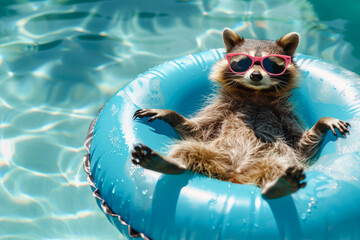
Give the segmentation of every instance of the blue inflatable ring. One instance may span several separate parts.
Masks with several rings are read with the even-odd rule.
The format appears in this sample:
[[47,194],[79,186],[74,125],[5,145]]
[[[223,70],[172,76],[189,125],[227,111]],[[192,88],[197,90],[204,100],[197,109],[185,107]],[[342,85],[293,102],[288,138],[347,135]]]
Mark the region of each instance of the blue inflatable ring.
[[109,101],[91,125],[85,144],[88,154],[84,156],[84,169],[90,175],[88,179],[98,203],[106,214],[109,220],[129,239],[136,237],[159,240],[186,239],[324,239],[360,239],[360,79],[358,75],[315,58],[299,54],[294,59],[301,70],[303,75],[298,89],[294,91],[295,108],[307,126],[311,126],[320,118],[325,116],[339,118],[352,124],[351,135],[346,138],[337,138],[330,133],[326,136],[320,153],[306,172],[307,187],[289,196],[273,200],[263,199],[257,186],[235,184],[221,181],[190,172],[179,175],[169,175],[157,173],[132,164],[129,156],[134,144],[143,143],[164,154],[168,145],[178,138],[175,132],[165,123],[159,120],[147,125],[145,120],[132,120],[133,113],[140,108],[155,108],[172,109],[183,115],[187,116],[200,108],[206,96],[214,91],[215,85],[207,79],[212,65],[224,56],[223,50],[219,49],[186,56],[163,64],[148,71],[119,90]]

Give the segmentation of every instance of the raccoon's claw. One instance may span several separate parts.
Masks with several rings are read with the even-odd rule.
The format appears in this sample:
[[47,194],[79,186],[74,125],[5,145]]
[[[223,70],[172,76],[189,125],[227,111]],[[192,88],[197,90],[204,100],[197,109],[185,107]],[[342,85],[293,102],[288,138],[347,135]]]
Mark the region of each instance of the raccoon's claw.
[[351,125],[347,122],[337,119],[328,117],[324,117],[319,120],[319,121],[321,125],[327,129],[330,129],[335,136],[337,136],[336,129],[337,129],[344,138],[346,138],[346,134],[350,135],[350,132],[348,128],[349,126],[351,129]]
[[139,118],[139,114],[142,110],[143,109],[139,109],[136,111],[135,112],[133,116],[134,121],[138,116]]
[[136,118],[140,118],[152,116],[156,115],[156,112],[151,111],[151,109],[140,109],[136,111],[133,116],[133,119],[136,120]]
[[335,126],[344,137],[346,138],[346,132],[349,136],[350,135],[350,131],[349,133],[348,127],[352,127],[351,126],[349,123],[341,121],[340,119],[337,126]]
[[[174,116],[175,116],[179,115],[174,112],[175,111],[164,109],[138,109],[134,114],[133,118],[134,120],[137,118],[149,117],[149,120],[148,118],[147,123],[154,121],[156,119],[162,120],[169,123],[170,125],[173,120],[174,120]],[[175,119],[176,121],[176,116]]]
[[133,118],[135,121],[137,117],[138,118],[150,117],[147,121],[148,123],[153,121],[158,118],[161,119],[161,116],[157,110],[153,109],[140,109],[136,111],[133,116]]
[[346,138],[346,134],[347,134],[351,135],[350,134],[349,130],[346,128],[350,126],[350,124],[346,122],[340,121],[342,120],[338,120],[335,122],[330,124],[329,127],[335,136],[337,136],[335,129],[335,128],[339,131],[342,136]]

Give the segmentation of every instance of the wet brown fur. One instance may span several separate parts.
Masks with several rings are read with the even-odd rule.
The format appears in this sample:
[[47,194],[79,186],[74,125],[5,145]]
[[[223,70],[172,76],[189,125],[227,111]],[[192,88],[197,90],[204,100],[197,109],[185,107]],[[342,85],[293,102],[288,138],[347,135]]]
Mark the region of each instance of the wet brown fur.
[[[139,164],[147,168],[168,173],[166,169],[170,169],[174,166],[174,173],[180,173],[179,169],[187,169],[213,177],[221,180],[244,184],[254,184],[264,188],[281,177],[290,169],[301,169],[297,174],[294,187],[290,190],[270,197],[279,197],[295,191],[300,187],[299,178],[303,179],[302,171],[306,166],[307,161],[317,152],[324,135],[331,126],[337,127],[344,135],[348,125],[338,119],[322,118],[310,131],[305,131],[295,114],[289,99],[291,92],[296,86],[299,73],[295,63],[291,63],[283,75],[270,77],[271,85],[263,89],[257,88],[243,82],[244,76],[232,73],[229,69],[226,59],[222,59],[213,66],[210,79],[220,84],[219,95],[211,98],[206,106],[193,118],[187,119],[173,111],[155,109],[139,110],[135,113],[134,118],[152,116],[150,120],[161,119],[167,122],[180,133],[182,140],[171,146],[168,156],[164,156],[154,153],[148,154],[152,150],[145,147],[147,154],[142,153],[142,147],[136,147],[132,155],[134,163]],[[240,52],[255,56],[261,56],[273,54],[293,55],[298,44],[298,34],[289,34],[277,41],[245,40],[230,30],[225,30],[223,35],[226,49],[228,53]],[[152,164],[153,159],[161,160],[159,164]],[[254,69],[261,71],[259,66],[254,65]],[[338,126],[339,121],[344,125]]]

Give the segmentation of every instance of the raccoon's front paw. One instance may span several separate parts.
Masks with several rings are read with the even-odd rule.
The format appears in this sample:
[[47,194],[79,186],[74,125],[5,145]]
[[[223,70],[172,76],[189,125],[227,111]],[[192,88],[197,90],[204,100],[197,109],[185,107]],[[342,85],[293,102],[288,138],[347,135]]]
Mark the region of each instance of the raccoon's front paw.
[[173,111],[165,109],[139,109],[134,113],[133,118],[134,120],[138,118],[150,117],[147,121],[148,123],[153,121],[156,119],[158,119],[168,121],[169,116],[170,116]]
[[352,127],[351,126],[349,123],[342,121],[338,119],[328,117],[324,117],[320,119],[319,118],[318,124],[320,124],[320,130],[323,132],[325,132],[330,129],[335,136],[337,136],[335,129],[339,129],[338,130],[342,136],[343,135],[346,139],[346,133],[349,134],[350,134],[348,127]]

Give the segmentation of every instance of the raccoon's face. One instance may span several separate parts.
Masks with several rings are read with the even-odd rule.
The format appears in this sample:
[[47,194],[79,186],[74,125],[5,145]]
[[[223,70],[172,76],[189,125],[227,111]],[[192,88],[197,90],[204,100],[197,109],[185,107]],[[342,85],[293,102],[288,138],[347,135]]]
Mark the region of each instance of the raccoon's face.
[[290,33],[284,36],[279,41],[268,41],[248,39],[244,39],[229,29],[225,29],[223,35],[225,45],[227,52],[226,57],[218,62],[214,67],[210,77],[222,85],[222,87],[231,92],[257,91],[266,94],[278,95],[281,96],[288,92],[295,87],[298,70],[296,66],[292,61],[292,57],[299,43],[299,35],[296,33]]

